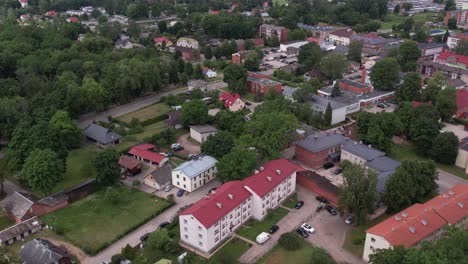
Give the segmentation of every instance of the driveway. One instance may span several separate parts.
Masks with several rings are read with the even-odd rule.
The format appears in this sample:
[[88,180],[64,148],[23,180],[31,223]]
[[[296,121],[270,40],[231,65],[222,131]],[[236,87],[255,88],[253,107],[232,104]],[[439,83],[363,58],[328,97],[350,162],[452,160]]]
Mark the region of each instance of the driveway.
[[459,177],[453,175],[444,171],[438,170],[439,174],[438,175],[439,179],[436,181],[439,187],[439,192],[443,192],[446,191],[454,186],[458,184],[468,184],[468,181]]
[[[128,244],[133,247],[140,245],[140,237],[147,233],[153,232],[158,228],[159,224],[165,221],[169,221],[176,216],[180,208],[181,208],[197,201],[203,197],[210,189],[219,185],[219,181],[214,180],[192,193],[187,194],[182,197],[175,197],[176,204],[140,227],[111,245],[95,256],[90,258],[86,261],[82,262],[84,264],[98,264],[106,261],[110,262],[112,256],[121,252],[122,249]],[[173,188],[172,192],[176,192],[177,188]]]
[[184,150],[178,152],[181,154],[186,155],[193,154],[197,154],[201,153],[201,146],[198,144],[194,143],[190,140],[188,139],[190,135],[190,133],[188,133],[181,136],[177,139],[177,143],[178,143],[184,147]]
[[452,132],[458,137],[460,141],[465,138],[468,137],[468,131],[465,131],[463,125],[455,125],[447,123],[443,123],[444,127],[441,129],[448,132]]

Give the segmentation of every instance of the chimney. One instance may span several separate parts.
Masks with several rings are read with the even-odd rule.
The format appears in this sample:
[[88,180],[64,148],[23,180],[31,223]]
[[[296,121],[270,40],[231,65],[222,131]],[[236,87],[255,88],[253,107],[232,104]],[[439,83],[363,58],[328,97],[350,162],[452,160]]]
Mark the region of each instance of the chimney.
[[369,143],[368,148],[371,149],[372,147],[371,143],[370,145]]
[[263,171],[264,169],[264,167],[262,165],[259,169],[261,170],[259,171]]
[[216,191],[214,190],[211,191],[212,194],[216,194]]
[[277,169],[276,172],[276,173],[280,175],[281,174],[281,170]]
[[361,141],[359,141],[359,144],[363,144],[363,142]]
[[255,170],[254,173],[257,174],[260,172],[257,170]]
[[233,195],[232,194],[228,194],[229,199],[233,200]]
[[424,226],[427,226],[428,222],[424,219],[422,219],[421,222]]
[[216,204],[218,208],[222,208],[222,204],[218,202]]
[[267,180],[271,182],[272,180],[273,179],[269,176],[265,177],[267,178]]
[[315,141],[316,140],[318,139],[318,135],[316,133],[314,136]]
[[365,82],[367,74],[367,71],[364,66],[363,69],[361,71],[361,83],[364,84],[365,84]]

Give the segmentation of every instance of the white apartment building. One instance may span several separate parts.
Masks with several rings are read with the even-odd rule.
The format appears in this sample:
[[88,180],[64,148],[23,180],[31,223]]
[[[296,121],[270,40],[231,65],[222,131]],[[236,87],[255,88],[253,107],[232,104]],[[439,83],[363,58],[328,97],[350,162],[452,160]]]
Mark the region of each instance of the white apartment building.
[[177,187],[186,191],[191,192],[201,187],[212,180],[216,177],[216,166],[217,160],[211,156],[202,154],[193,158],[192,160],[183,163],[177,167],[172,171],[172,184]]
[[345,29],[339,29],[334,31],[330,33],[328,37],[328,41],[333,43],[335,45],[349,46],[351,40],[351,36],[355,34],[355,32],[351,30],[353,29],[343,28]]
[[296,184],[296,172],[303,169],[285,159],[278,159],[269,162],[262,167],[252,175],[241,181],[234,181],[226,182],[209,195],[206,196],[179,214],[180,232],[181,242],[191,247],[206,253],[211,253],[219,245],[223,242],[238,228],[252,217],[257,220],[262,220],[266,215],[269,209],[277,208],[283,200],[294,192]]
[[127,25],[129,20],[129,18],[123,15],[113,15],[108,17],[108,22],[113,23],[117,22],[118,23],[123,25]]
[[460,10],[463,10],[468,9],[468,0],[456,0],[456,8]]
[[177,46],[180,47],[184,47],[188,48],[197,49],[199,48],[199,42],[197,40],[190,38],[182,37],[177,40]]

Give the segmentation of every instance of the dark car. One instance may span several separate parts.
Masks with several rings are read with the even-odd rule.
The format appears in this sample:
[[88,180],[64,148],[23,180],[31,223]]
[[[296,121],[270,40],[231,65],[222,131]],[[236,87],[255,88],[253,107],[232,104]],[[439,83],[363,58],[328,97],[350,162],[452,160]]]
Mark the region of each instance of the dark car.
[[299,228],[296,230],[298,234],[305,238],[307,238],[309,235],[307,231],[306,232],[303,228]]
[[334,173],[336,175],[337,175],[343,172],[343,169],[339,168],[335,170]]
[[304,204],[304,201],[298,201],[295,206],[296,209],[300,209]]
[[329,169],[335,166],[334,165],[333,163],[326,163],[323,167],[326,169]]
[[177,197],[182,197],[185,191],[181,189],[177,192]]
[[246,105],[249,106],[252,104],[249,102],[245,102]]
[[332,215],[337,215],[337,214],[336,210],[333,206],[329,205],[324,208]]
[[159,227],[160,229],[165,227],[166,226],[170,224],[169,222],[165,221],[163,222],[159,225]]
[[151,233],[148,233],[144,234],[144,235],[140,237],[140,241],[143,242],[147,240],[150,234]]
[[321,196],[317,196],[316,199],[318,201],[322,203],[328,203],[328,201],[325,197]]
[[275,225],[273,225],[268,231],[269,234],[272,234],[279,230],[279,226]]

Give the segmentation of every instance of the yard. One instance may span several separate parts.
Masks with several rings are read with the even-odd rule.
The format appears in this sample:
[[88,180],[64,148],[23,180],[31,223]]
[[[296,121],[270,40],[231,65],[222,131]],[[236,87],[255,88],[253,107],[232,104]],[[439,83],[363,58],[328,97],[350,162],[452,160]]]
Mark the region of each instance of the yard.
[[0,212],[0,230],[3,230],[15,224],[15,222],[8,217],[2,212],[1,214]]
[[288,0],[273,0],[273,5],[275,6],[280,5],[284,5],[288,3]]
[[128,135],[124,137],[119,145],[115,148],[119,151],[125,150],[125,149],[130,147],[131,146],[144,141],[145,139],[150,138],[155,134],[159,133],[165,129],[166,128],[164,122],[165,121],[161,121],[156,123],[148,125],[143,127],[143,131],[140,133]]
[[[392,26],[396,24],[396,25],[404,23],[404,21],[410,16],[400,16],[393,13],[390,13],[386,16],[385,21],[378,21],[381,22],[381,29],[392,29]],[[426,21],[432,21],[432,17],[435,13],[431,13],[427,12],[429,13],[418,13],[414,14],[412,18],[414,19],[415,23],[423,23]]]
[[170,206],[170,202],[146,193],[120,186],[106,189],[95,193],[78,202],[75,203],[66,208],[45,216],[42,218],[45,223],[53,227],[56,233],[63,236],[74,244],[82,249],[89,254],[95,254],[130,231],[157,215]]
[[134,118],[136,118],[141,122],[145,121],[151,118],[152,118],[168,113],[171,109],[167,104],[163,103],[157,103],[141,109],[124,115],[117,118],[119,120],[128,123]]
[[211,257],[208,263],[218,264],[221,263],[226,263],[226,260],[230,260],[232,261],[231,263],[238,263],[231,260],[235,260],[236,260],[246,252],[251,246],[252,245],[238,238],[234,238],[231,240],[219,250],[216,254]]
[[292,251],[288,251],[278,245],[273,248],[269,253],[257,262],[257,264],[279,264],[288,263],[301,264],[318,263],[316,262],[312,262],[312,257],[316,254],[327,254],[323,250],[312,246],[308,243],[304,242],[302,246],[299,250]]
[[[414,145],[410,144],[393,144],[391,150],[388,154],[388,156],[394,159],[398,160],[402,162],[406,160],[413,160],[417,159],[424,160],[428,159],[420,156],[419,156]],[[464,179],[468,179],[468,174],[466,174],[462,168],[459,168],[454,165],[449,165],[438,163],[436,163],[438,168],[448,173],[450,173]]]
[[287,215],[289,211],[281,207],[279,207],[268,214],[266,218],[262,221],[251,220],[244,224],[242,228],[237,231],[237,234],[246,238],[252,241],[256,241],[256,237],[262,232],[267,232],[270,227],[278,223],[281,219]]
[[295,206],[298,201],[297,193],[293,193],[292,195],[283,202],[283,206],[293,209],[295,209]]

